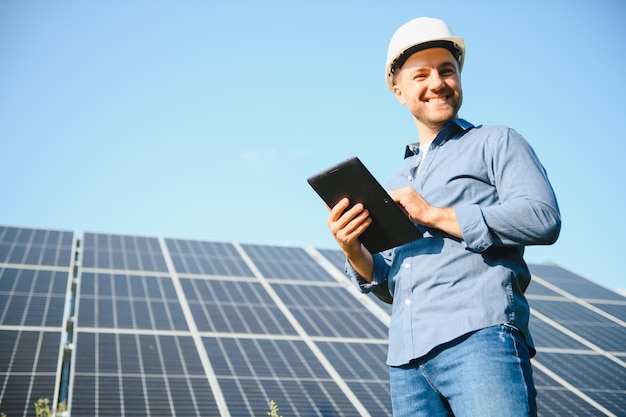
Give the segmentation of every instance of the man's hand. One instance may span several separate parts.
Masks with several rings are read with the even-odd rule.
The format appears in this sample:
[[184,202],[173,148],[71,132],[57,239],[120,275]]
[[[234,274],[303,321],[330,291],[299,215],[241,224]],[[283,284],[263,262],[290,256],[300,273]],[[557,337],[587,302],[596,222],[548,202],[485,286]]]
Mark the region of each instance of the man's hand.
[[327,224],[333,236],[343,251],[348,255],[360,251],[359,247],[361,244],[358,238],[367,228],[371,224],[372,220],[368,212],[361,203],[357,203],[353,207],[346,211],[350,203],[348,199],[344,198],[331,209]]
[[462,238],[462,233],[453,208],[441,208],[433,206],[429,203],[416,191],[411,186],[397,190],[391,191],[389,193],[396,203],[400,205],[412,221],[425,226],[435,228],[458,238]]
[[356,204],[346,211],[350,204],[349,199],[345,198],[336,204],[333,208],[329,208],[330,212],[328,219],[327,224],[333,236],[357,273],[366,280],[371,281],[373,273],[373,262],[372,255],[361,244],[359,237],[371,224],[372,220],[368,212],[360,202]]

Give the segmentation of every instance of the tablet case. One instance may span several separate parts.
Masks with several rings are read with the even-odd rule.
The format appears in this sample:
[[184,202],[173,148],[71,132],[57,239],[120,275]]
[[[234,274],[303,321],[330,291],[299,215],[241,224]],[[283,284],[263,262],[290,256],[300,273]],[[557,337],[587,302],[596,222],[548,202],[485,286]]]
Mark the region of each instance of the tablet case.
[[342,198],[346,197],[350,200],[351,206],[360,202],[369,210],[372,222],[366,231],[358,238],[370,253],[377,253],[406,243],[421,238],[422,234],[400,207],[389,195],[357,157],[352,157],[308,178],[308,182],[329,207],[336,205]]

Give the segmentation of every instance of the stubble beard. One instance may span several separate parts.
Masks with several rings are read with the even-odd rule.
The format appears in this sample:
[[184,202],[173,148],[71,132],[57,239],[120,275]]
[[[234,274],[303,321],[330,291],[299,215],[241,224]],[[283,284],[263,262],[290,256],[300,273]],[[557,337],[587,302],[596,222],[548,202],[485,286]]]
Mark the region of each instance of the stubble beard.
[[458,113],[462,103],[462,91],[458,94],[453,96],[453,100],[447,108],[439,111],[434,111],[426,108],[426,106],[418,108],[414,115],[415,119],[422,124],[433,130],[440,130],[444,125],[458,117]]

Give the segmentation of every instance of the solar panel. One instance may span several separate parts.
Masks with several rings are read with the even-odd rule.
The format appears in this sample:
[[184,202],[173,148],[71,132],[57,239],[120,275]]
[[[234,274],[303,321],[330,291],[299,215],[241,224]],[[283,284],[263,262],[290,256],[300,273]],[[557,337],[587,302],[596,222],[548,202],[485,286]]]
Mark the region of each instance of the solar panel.
[[208,409],[216,410],[215,401],[192,338],[187,336],[144,334],[127,334],[96,332],[80,332],[78,336],[76,362],[73,384],[72,415],[202,415],[201,410]]
[[256,415],[267,407],[268,398],[273,399],[292,415],[305,416],[328,415],[335,410],[340,410],[343,416],[360,416],[358,412],[338,387],[314,354],[304,342],[297,340],[277,340],[237,338],[204,338],[206,349],[211,352],[210,359],[214,364],[218,380],[225,385],[224,396],[232,416]]
[[567,328],[602,349],[608,351],[621,351],[625,349],[626,335],[626,328],[584,307],[572,302],[564,301],[560,302],[552,301],[535,300],[532,305],[536,310],[547,315],[553,320]]
[[69,310],[68,297],[72,275],[73,251],[73,232],[0,226],[0,411],[10,416],[35,415],[33,404],[41,398],[47,398],[54,403],[58,402],[64,346],[66,341],[65,326]]
[[363,307],[348,291],[338,291],[338,286],[328,287],[323,286],[285,285],[274,284],[273,287],[288,308],[309,335],[316,336],[386,339],[387,335],[387,328],[381,321],[368,319],[369,315],[362,317]]
[[181,282],[199,332],[219,332],[269,334],[280,335],[297,333],[293,327],[280,311],[259,282],[233,281],[225,281],[210,279],[182,279]]
[[333,281],[334,279],[318,264],[308,255],[304,249],[300,248],[256,245],[242,245],[243,250],[245,251],[264,277],[313,282],[322,281]]
[[86,268],[105,269],[153,271],[167,272],[167,268],[157,239],[149,237],[126,236],[106,234],[85,233],[82,254],[82,266]]
[[[386,343],[342,343],[336,342],[318,343],[323,353],[334,366],[353,392],[359,393],[359,399],[372,416],[391,416],[390,403],[390,395],[388,377],[388,370],[385,364],[387,352],[387,344]],[[363,358],[367,358],[367,366],[363,366]]]
[[231,276],[254,277],[253,273],[232,244],[228,243],[195,241],[175,239],[166,239],[167,247],[177,272],[181,274],[193,274],[221,276]]
[[[267,414],[270,400],[275,400],[284,416],[391,416],[388,371],[386,365],[388,321],[392,306],[358,293],[343,273],[345,259],[339,250],[259,245],[92,233],[85,233],[79,244],[69,232],[0,226],[0,411],[12,415],[34,415],[33,403],[40,397],[69,400],[67,416],[102,415],[255,416]],[[533,361],[540,416],[626,415],[626,298],[554,265],[531,265],[533,280],[526,293],[531,305],[531,330],[538,352]]]
[[72,255],[73,233],[64,231],[49,230],[0,226],[0,263],[23,265],[58,266],[69,266],[72,259]]
[[81,276],[80,307],[80,313],[78,317],[78,323],[80,327],[127,328],[138,329],[186,330],[187,326],[174,289],[171,278],[158,276],[83,272]]
[[619,295],[559,267],[540,265],[530,265],[534,277],[527,292],[532,311],[531,330],[538,352],[534,360],[537,393],[539,410],[555,410],[550,415],[626,415],[626,323],[620,318],[626,311],[626,299]]
[[533,370],[533,376],[538,395],[538,412],[540,416],[570,416],[574,417],[593,416],[593,417],[607,415],[601,411],[594,405],[585,400],[544,373],[536,366]]

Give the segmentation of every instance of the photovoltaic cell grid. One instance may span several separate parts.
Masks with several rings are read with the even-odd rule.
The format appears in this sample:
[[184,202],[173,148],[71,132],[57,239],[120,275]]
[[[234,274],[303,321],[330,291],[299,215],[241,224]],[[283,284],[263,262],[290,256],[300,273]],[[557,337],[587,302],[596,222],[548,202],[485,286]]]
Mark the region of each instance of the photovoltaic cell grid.
[[[257,415],[259,411],[267,409],[268,399],[273,399],[292,415],[362,415],[349,400],[345,392],[337,386],[336,376],[330,375],[322,362],[326,360],[315,337],[320,336],[332,343],[336,340],[342,345],[365,335],[357,334],[342,321],[348,314],[362,316],[365,312],[363,307],[355,309],[355,300],[338,282],[302,249],[272,246],[240,245],[238,251],[252,263],[257,272],[254,279],[234,277],[218,286],[214,279],[204,280],[190,279],[183,284],[202,288],[204,292],[184,290],[188,299],[199,305],[203,299],[206,307],[219,311],[212,314],[224,320],[229,332],[245,323],[247,336],[202,337],[212,365],[231,415]],[[387,386],[387,372],[383,365],[375,383]],[[386,330],[381,333],[382,354],[377,357],[384,364],[386,345]],[[197,322],[202,322],[209,314],[193,314]],[[336,303],[335,307],[321,312],[322,304]],[[389,404],[385,403],[385,412],[371,415],[389,415]],[[220,310],[229,307],[231,314],[223,314]],[[351,358],[356,364],[361,358]],[[330,298],[324,298],[323,294],[331,294]],[[250,315],[245,309],[254,309]],[[309,316],[300,314],[308,310]]]
[[369,314],[363,315],[363,305],[346,291],[338,291],[337,287],[273,284],[272,286],[306,332],[313,337],[321,337],[383,339],[387,339],[387,327],[380,321],[371,319]]
[[84,272],[81,276],[80,311],[78,318],[78,325],[82,327],[167,330],[188,330],[186,322],[176,293],[171,278],[163,276],[120,274]]
[[286,280],[292,280],[305,281],[311,283],[317,283],[327,281],[333,282],[334,280],[316,261],[309,256],[305,250],[300,248],[256,245],[242,245],[244,250],[259,270],[263,276],[269,279],[274,278]]
[[[532,309],[531,330],[538,352],[534,360],[536,385],[538,393],[538,404],[543,415],[626,415],[626,324],[622,318],[626,308],[626,298],[559,267],[544,265],[530,265],[534,277],[526,293]],[[566,388],[554,376],[567,382]]]
[[227,281],[215,279],[182,279],[181,282],[198,330],[202,332],[243,333],[283,335],[295,335],[296,331],[276,305],[259,282],[233,281]]
[[[287,408],[294,407],[289,415],[363,415],[348,386],[322,353],[320,345],[355,343],[373,339],[373,352],[384,365],[386,346],[386,328],[379,322],[366,332],[360,331],[356,318],[368,313],[345,288],[302,249],[166,239],[94,234],[87,234],[82,249],[85,254],[80,277],[77,336],[71,402],[72,412],[82,414],[90,410],[96,415],[130,413],[144,415],[159,413],[177,415],[198,415],[198,406],[208,414],[257,415],[268,410],[270,398]],[[382,385],[377,391],[386,392],[387,371],[382,364],[377,377],[370,376],[368,383]],[[195,373],[166,365],[169,357],[184,357],[185,365],[200,371]],[[210,395],[211,401],[200,401],[195,386],[205,383],[202,398]],[[382,397],[379,408],[389,415],[389,406]],[[165,344],[163,338],[173,338],[178,342]],[[352,357],[355,364],[361,359]]]
[[85,233],[82,254],[82,266],[86,268],[138,271],[149,271],[168,272],[157,238],[146,237],[125,236],[106,234]]
[[183,274],[197,274],[205,276],[254,277],[252,272],[236,250],[232,244],[226,244],[222,243],[171,239],[166,239],[167,247],[177,272]]
[[297,340],[279,340],[228,338],[204,338],[207,351],[216,353],[210,356],[226,397],[231,415],[236,416],[256,415],[262,410],[267,409],[268,398],[274,399],[290,415],[338,415],[358,416],[359,414],[339,389],[332,377],[328,374],[312,351],[304,342]]
[[77,350],[72,393],[72,415],[82,416],[109,415],[172,415],[193,416],[206,415],[203,410],[216,410],[215,399],[198,356],[198,352],[191,337],[187,336],[150,334],[134,334],[99,332],[78,332]]
[[48,266],[69,267],[72,257],[73,232],[71,232],[36,229],[0,226],[0,264],[30,265],[37,266]]
[[55,401],[57,397],[63,351],[65,316],[73,256],[73,232],[68,232],[0,226],[0,411],[9,416],[35,415],[34,403],[41,397]]
[[[283,415],[303,416],[316,415],[391,415],[386,358],[386,325],[365,308],[360,297],[355,297],[342,273],[346,259],[338,251],[86,233],[81,243],[73,361],[70,388],[71,415],[266,415],[269,399],[277,401]],[[534,278],[527,292],[532,308],[531,330],[538,350],[534,365],[540,415],[626,415],[625,298],[555,266],[531,265]],[[11,415],[19,415],[39,397],[53,398],[58,390],[63,343],[63,310],[73,263],[72,233],[0,227],[0,333],[0,377],[4,378],[0,411],[6,412],[11,397]],[[378,303],[388,315],[391,306]]]

